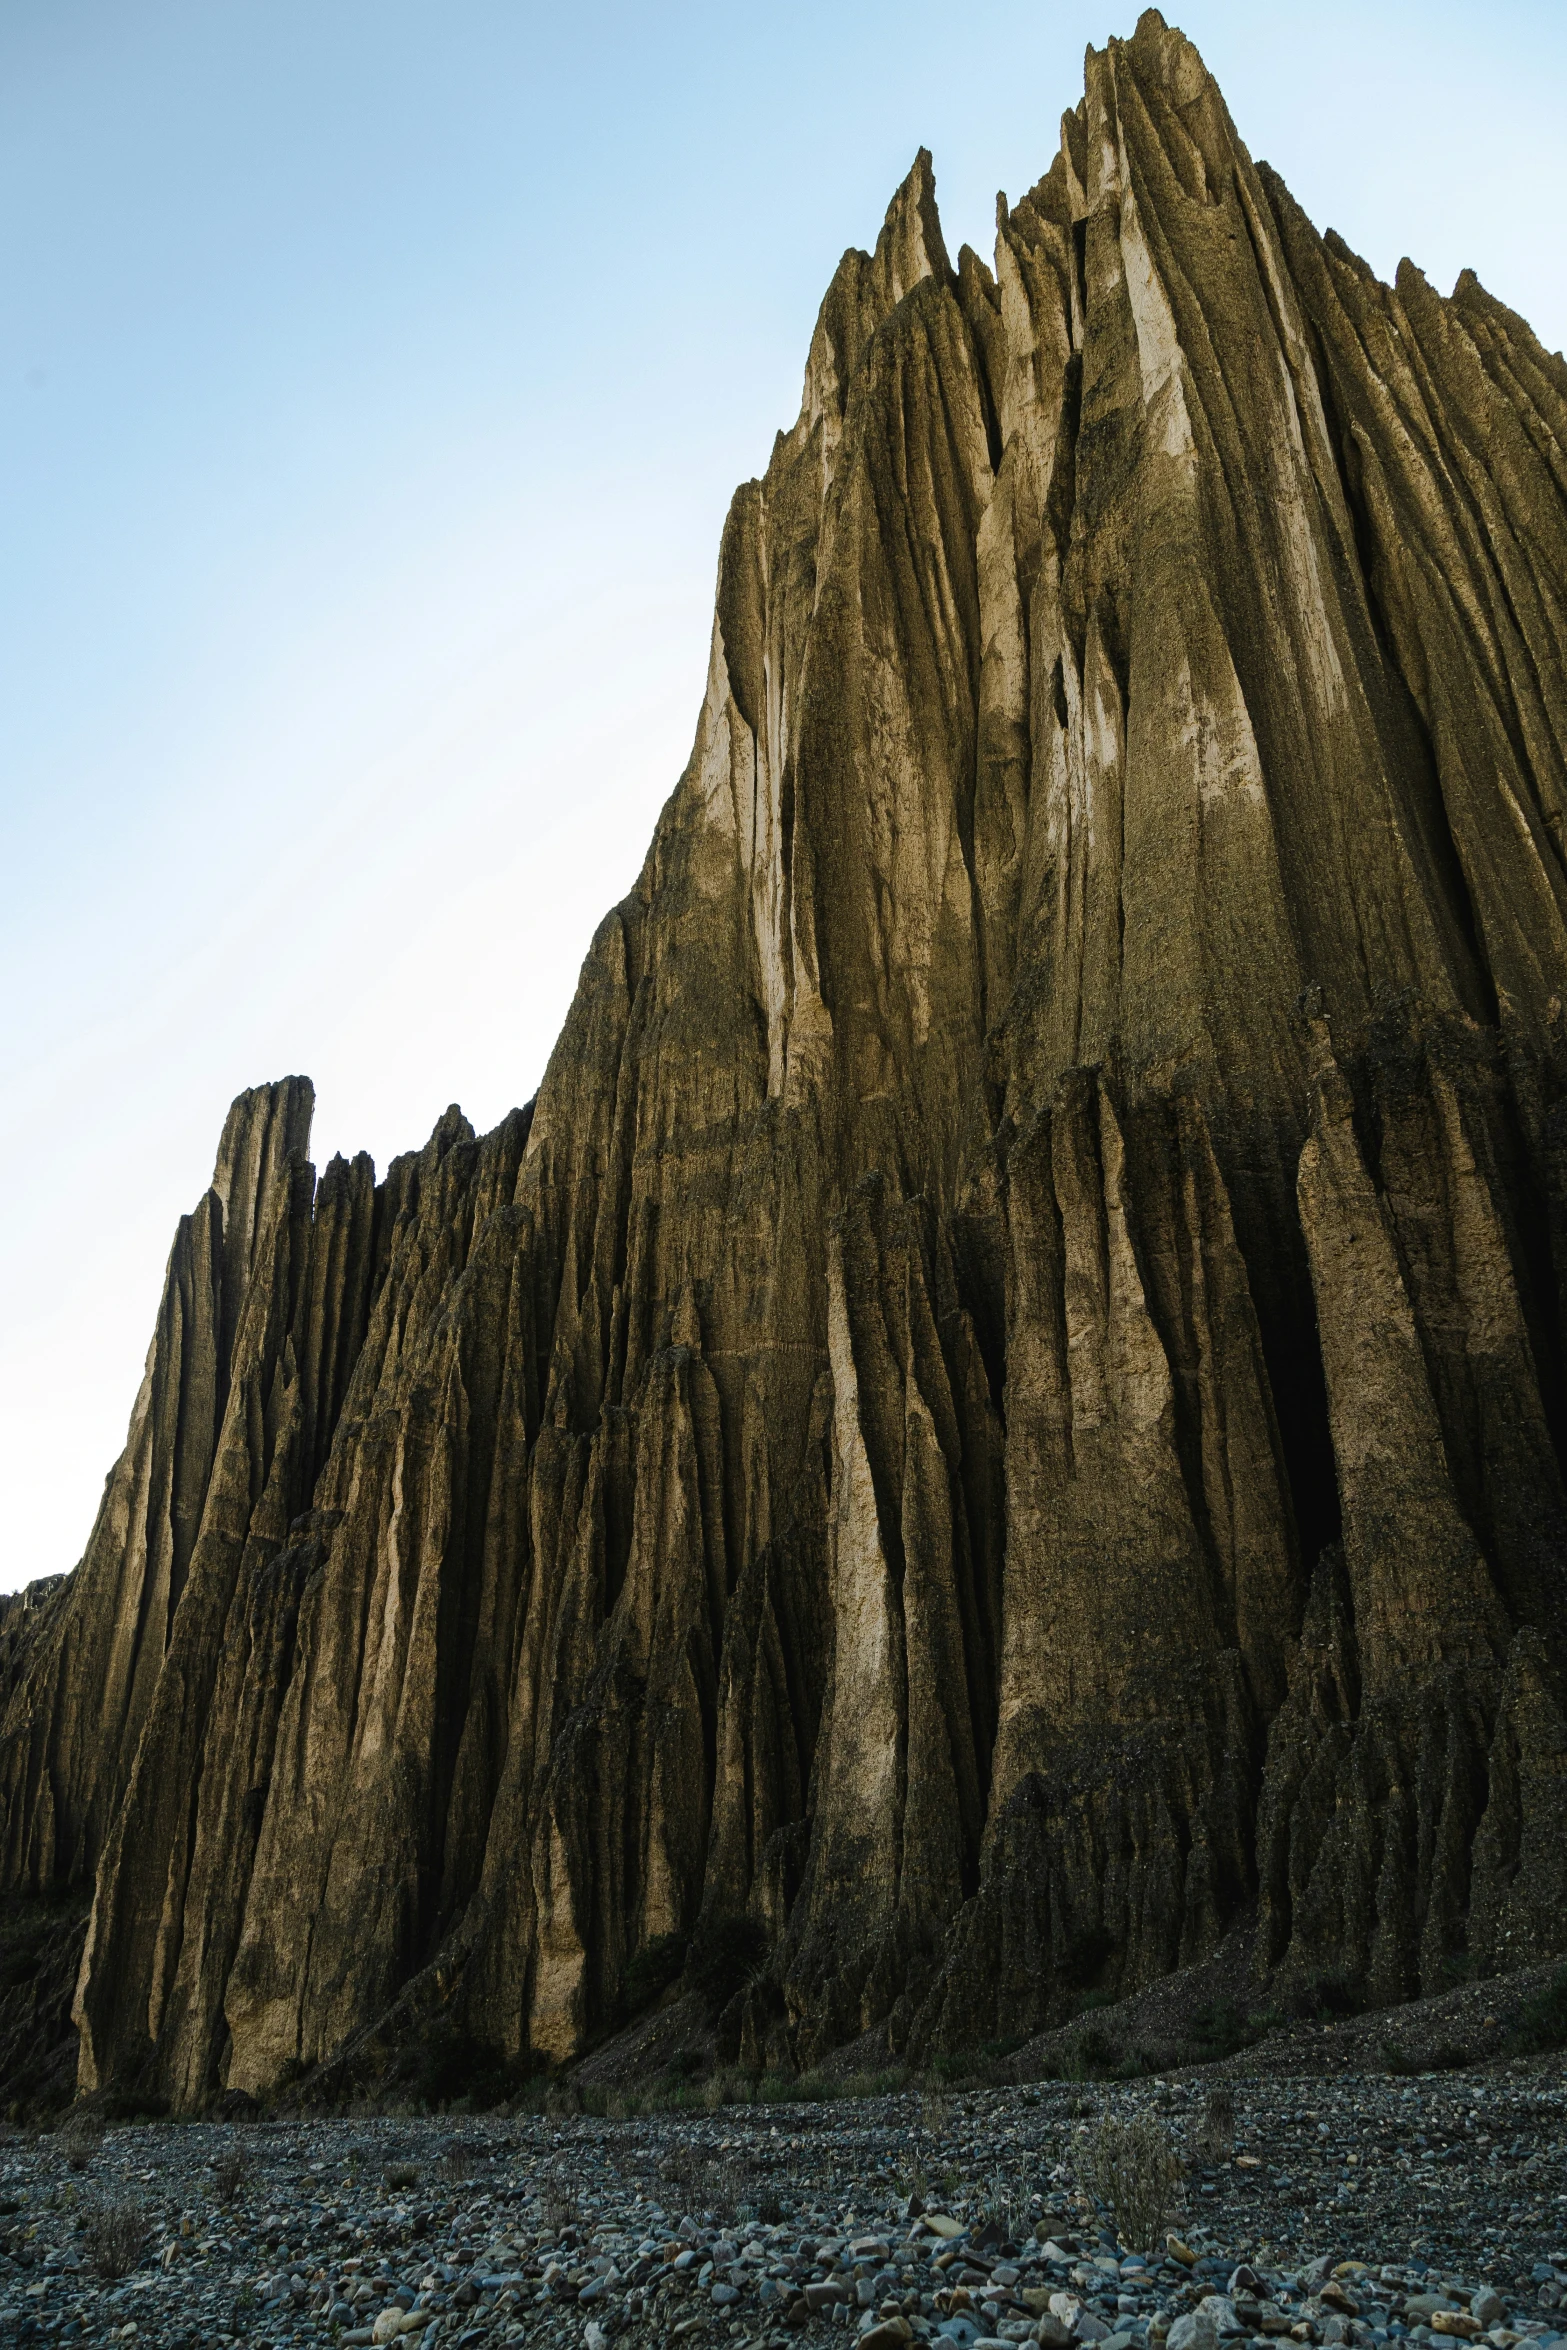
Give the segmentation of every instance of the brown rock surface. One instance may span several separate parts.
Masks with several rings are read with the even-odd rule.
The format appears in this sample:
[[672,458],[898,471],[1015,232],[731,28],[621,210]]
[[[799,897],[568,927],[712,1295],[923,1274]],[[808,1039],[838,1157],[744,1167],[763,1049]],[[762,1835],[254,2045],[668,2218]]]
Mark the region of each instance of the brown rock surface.
[[821,309],[797,421],[730,510],[697,740],[634,891],[602,924],[536,1103],[479,1140],[455,1110],[377,1185],[366,1159],[311,1175],[301,1079],[236,1102],[206,1200],[179,1228],[142,1394],[81,1567],[0,1624],[5,1885],[21,1896],[94,1888],[76,2003],[83,2085],[133,2082],[187,2105],[447,2027],[508,2056],[568,2057],[617,2017],[629,1965],[656,1938],[753,1921],[771,1957],[720,2020],[719,2041],[759,2061],[802,2062],[874,2026],[908,2049],[1040,2028],[1092,1977],[1123,1991],[1204,1957],[1253,1913],[1261,1966],[1351,1973],[1382,1999],[1439,1987],[1454,1959],[1521,1963],[1567,1940],[1562,1278],[1567,1269],[1567,368],[1467,275],[1444,302],[1407,263],[1387,289],[1249,159],[1195,50],[1153,12],[1099,53],[1039,186],[998,214],[995,266],[946,256],[922,153],[870,254],[846,254]]

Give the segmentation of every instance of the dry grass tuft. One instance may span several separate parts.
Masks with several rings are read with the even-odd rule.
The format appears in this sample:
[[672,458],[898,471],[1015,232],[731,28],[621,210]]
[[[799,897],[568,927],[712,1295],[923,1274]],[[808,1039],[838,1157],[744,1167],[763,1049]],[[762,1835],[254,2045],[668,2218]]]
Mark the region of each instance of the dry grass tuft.
[[544,2217],[547,2227],[557,2235],[575,2224],[577,2213],[577,2199],[564,2168],[553,2165],[544,2175],[542,2181]]
[[1106,2116],[1091,2139],[1082,2173],[1089,2192],[1112,2212],[1119,2235],[1130,2250],[1147,2253],[1157,2246],[1172,2215],[1184,2168],[1168,2129],[1150,2115],[1122,2122]]
[[137,2268],[149,2231],[146,2215],[138,2205],[122,2201],[106,2204],[91,2214],[83,2229],[84,2249],[89,2264],[98,2277],[106,2281],[117,2281],[132,2273]]
[[727,2156],[714,2154],[691,2144],[676,2144],[660,2166],[659,2177],[677,2190],[684,2206],[694,2216],[707,2211],[720,2220],[733,2217],[737,2204],[746,2197],[747,2175],[743,2166]]
[[83,2172],[100,2147],[105,2133],[105,2126],[101,2115],[94,2111],[77,2108],[66,2115],[57,2132],[68,2167],[74,2172]]
[[1234,2149],[1236,2113],[1233,2091],[1222,2082],[1209,2090],[1197,2133],[1197,2151],[1201,2162],[1212,2165],[1228,2161]]

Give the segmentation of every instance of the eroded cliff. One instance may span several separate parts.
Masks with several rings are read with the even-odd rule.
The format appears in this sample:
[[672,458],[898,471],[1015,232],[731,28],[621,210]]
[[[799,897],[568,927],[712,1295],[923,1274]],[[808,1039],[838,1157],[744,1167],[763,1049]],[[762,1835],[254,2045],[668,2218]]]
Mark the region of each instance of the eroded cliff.
[[797,2064],[875,2024],[911,2053],[1048,2021],[1088,1971],[1126,1986],[1201,1954],[1252,1914],[1263,1968],[1344,1971],[1388,1999],[1567,1939],[1562,1300],[1566,1268],[1567,368],[1467,275],[1445,301],[1406,263],[1388,289],[1250,160],[1196,51],[1153,12],[1099,53],[1045,178],[998,216],[995,265],[946,254],[922,154],[870,254],[847,253],[820,311],[798,419],[730,510],[697,741],[632,894],[601,926],[537,1101],[480,1140],[452,1110],[417,1157],[310,1171],[301,1079],[236,1102],[207,1199],[180,1227],[142,1393],[82,1566],[0,1634],[7,1883],[94,1889],[76,2002],[82,2084],[136,2080],[181,2104],[278,2083],[382,2036],[449,2025],[509,2056],[567,2057],[614,2016],[628,1965],[656,1937],[748,1915],[772,1954],[722,2028],[754,2060]]

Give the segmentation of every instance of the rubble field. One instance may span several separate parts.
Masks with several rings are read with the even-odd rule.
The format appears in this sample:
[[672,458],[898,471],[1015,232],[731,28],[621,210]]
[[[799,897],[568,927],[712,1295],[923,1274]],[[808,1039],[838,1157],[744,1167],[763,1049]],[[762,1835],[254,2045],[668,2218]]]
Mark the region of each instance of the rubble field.
[[138,2123],[96,2128],[78,2112],[50,2133],[13,2130],[0,2140],[0,2341],[168,2345],[405,2344],[412,2350],[527,2343],[554,2350],[687,2342],[696,2350],[781,2350],[786,2342],[896,2345],[1099,2345],[1101,2350],[1218,2350],[1218,2345],[1482,2342],[1497,2350],[1567,2350],[1567,2081],[1558,2060],[1497,2074],[1216,2076],[1092,2085],[1061,2082],[705,2105],[617,2120],[574,2113]]

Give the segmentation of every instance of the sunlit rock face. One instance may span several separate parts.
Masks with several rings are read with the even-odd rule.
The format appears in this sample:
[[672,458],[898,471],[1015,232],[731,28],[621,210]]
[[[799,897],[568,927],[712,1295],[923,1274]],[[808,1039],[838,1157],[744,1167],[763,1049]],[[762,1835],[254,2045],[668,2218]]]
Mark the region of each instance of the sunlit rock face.
[[1247,1920],[1259,1969],[1343,1972],[1386,1999],[1560,1946],[1567,1929],[1562,1280],[1567,1270],[1567,368],[1467,275],[1444,301],[1407,262],[1390,290],[1250,160],[1195,49],[1153,13],[1098,53],[1044,179],[998,217],[994,265],[946,253],[922,153],[870,254],[844,256],[812,338],[800,415],[729,513],[697,740],[631,896],[602,923],[537,1101],[479,1139],[455,1110],[378,1184],[368,1160],[308,1166],[309,1085],[292,1078],[236,1102],[207,1197],[180,1227],[131,1433],[76,1574],[0,1624],[5,1881],[94,1891],[76,1998],[80,2082],[141,2081],[183,2107],[448,2026],[505,2054],[566,2058],[613,2018],[628,1964],[652,1938],[746,1915],[772,1955],[720,2024],[746,2059],[797,2065],[874,2026],[909,2055],[1052,2021],[1088,1975],[1123,1989],[1202,1955]]

